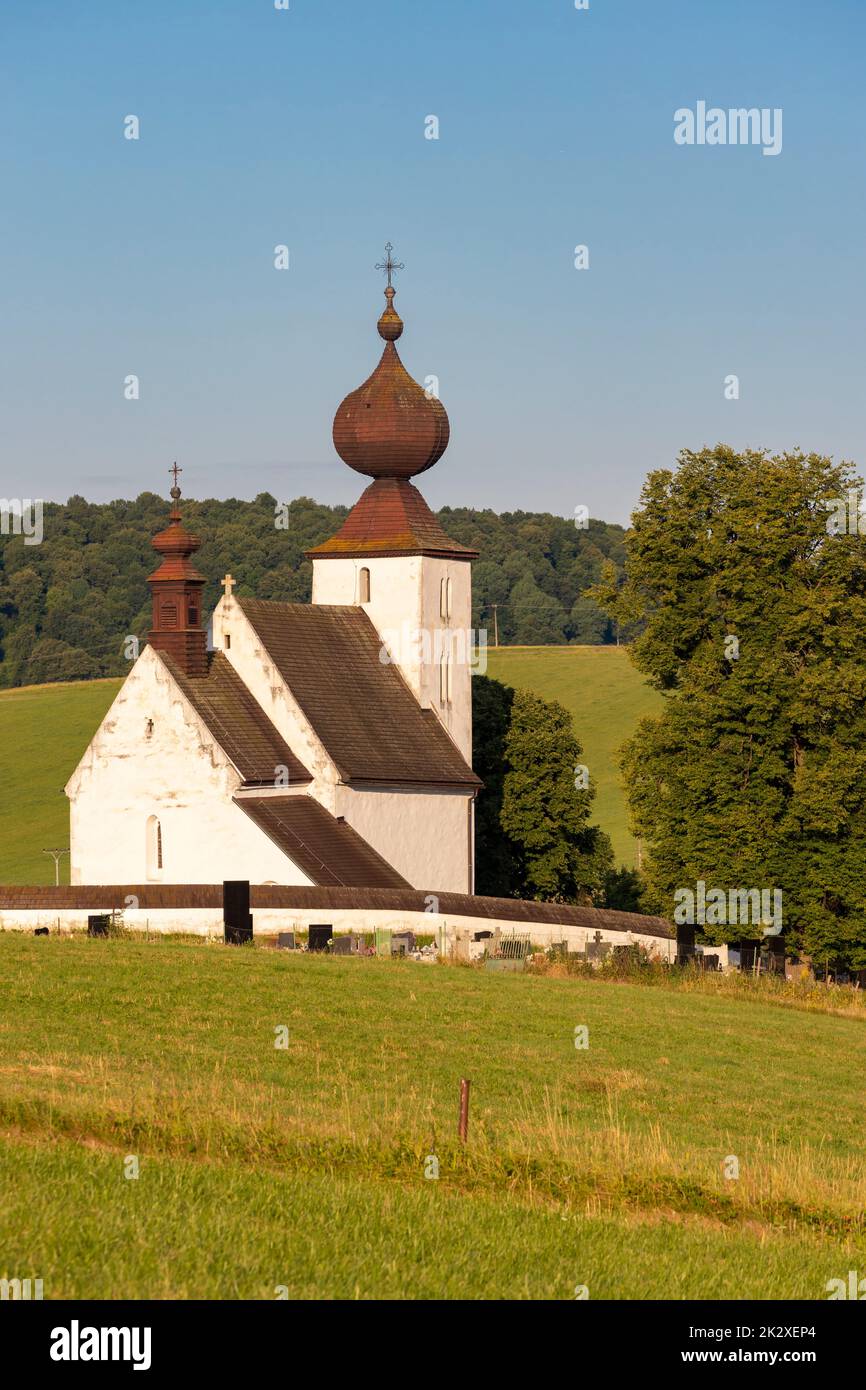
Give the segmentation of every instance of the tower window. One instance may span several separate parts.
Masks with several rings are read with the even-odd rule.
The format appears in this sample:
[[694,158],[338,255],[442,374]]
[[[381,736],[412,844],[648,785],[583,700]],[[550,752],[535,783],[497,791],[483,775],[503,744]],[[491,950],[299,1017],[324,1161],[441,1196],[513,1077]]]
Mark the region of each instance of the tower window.
[[158,818],[152,815],[148,819],[146,825],[146,875],[149,880],[160,878],[163,868],[163,846],[161,824]]
[[224,648],[227,650],[231,648],[231,635],[228,633],[224,633]]
[[450,578],[443,577],[440,581],[440,616],[446,620],[450,619],[452,610],[452,582]]
[[188,606],[188,626],[198,626],[198,614],[197,605],[190,603]]
[[369,603],[371,587],[370,582],[370,569],[365,567],[360,570],[359,579],[359,600],[360,604]]
[[154,729],[154,723],[153,719],[149,718],[146,720],[145,735],[146,739],[151,739]]
[[440,659],[439,682],[439,699],[442,706],[450,705],[452,700],[452,682],[450,654],[444,652]]

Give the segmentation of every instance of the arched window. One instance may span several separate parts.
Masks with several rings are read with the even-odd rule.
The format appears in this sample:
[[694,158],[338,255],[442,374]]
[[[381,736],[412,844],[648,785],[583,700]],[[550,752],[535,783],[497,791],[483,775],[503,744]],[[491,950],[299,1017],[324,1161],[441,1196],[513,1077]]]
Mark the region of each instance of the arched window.
[[370,580],[370,569],[365,567],[360,570],[359,579],[359,601],[361,605],[370,602],[370,593],[371,589]]
[[450,619],[452,610],[452,583],[450,578],[443,577],[440,581],[440,616],[446,620]]
[[163,849],[161,823],[156,816],[152,815],[148,818],[146,825],[146,875],[149,880],[157,879],[161,876],[163,868]]
[[439,680],[439,699],[442,706],[450,705],[452,701],[452,678],[450,653],[444,651],[440,659]]

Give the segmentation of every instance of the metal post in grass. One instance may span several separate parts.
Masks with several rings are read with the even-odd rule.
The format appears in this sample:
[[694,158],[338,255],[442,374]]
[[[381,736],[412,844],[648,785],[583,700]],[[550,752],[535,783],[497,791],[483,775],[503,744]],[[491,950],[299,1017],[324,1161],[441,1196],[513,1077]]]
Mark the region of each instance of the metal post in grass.
[[463,1078],[460,1084],[460,1108],[458,1132],[458,1136],[461,1141],[466,1143],[468,1134],[469,1110],[470,1084],[470,1080]]

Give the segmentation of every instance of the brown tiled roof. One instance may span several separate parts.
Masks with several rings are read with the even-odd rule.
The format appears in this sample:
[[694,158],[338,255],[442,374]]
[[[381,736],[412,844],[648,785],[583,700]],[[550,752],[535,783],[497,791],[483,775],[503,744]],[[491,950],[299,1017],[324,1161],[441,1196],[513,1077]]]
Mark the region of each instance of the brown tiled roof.
[[309,783],[313,778],[289,747],[222,652],[209,652],[207,676],[189,677],[166,651],[160,651],[160,657],[180,688],[223,751],[248,785],[274,784],[278,768],[286,767],[289,784]]
[[423,710],[395,665],[380,662],[381,639],[367,614],[360,607],[283,603],[243,598],[237,601],[345,781],[475,786],[481,785],[432,710]]
[[345,821],[335,819],[320,803],[305,795],[277,797],[236,797],[235,802],[250,818],[317,886],[409,888],[408,882]]
[[[0,886],[0,911],[27,910],[57,911],[74,910],[97,912],[123,908],[125,897],[136,897],[142,910],[194,908],[215,910],[222,907],[222,885],[144,885],[124,886]],[[634,933],[666,939],[675,938],[675,930],[665,918],[580,906],[436,892],[440,915],[534,923]],[[430,890],[362,887],[294,887],[275,885],[251,885],[251,909],[323,910],[412,911],[424,911],[429,904]]]
[[417,488],[407,480],[392,478],[377,478],[364,492],[349,514],[337,535],[305,553],[309,558],[420,555],[467,560],[475,558],[478,552],[450,539]]

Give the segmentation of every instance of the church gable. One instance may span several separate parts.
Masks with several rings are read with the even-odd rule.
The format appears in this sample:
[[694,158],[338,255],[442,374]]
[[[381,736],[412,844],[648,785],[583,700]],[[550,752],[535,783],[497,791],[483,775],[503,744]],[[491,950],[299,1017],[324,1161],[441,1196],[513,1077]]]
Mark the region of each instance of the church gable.
[[433,712],[422,708],[393,662],[382,660],[382,640],[364,610],[358,607],[292,604],[244,599],[237,601],[285,683],[304,712],[339,771],[342,781],[463,787],[469,793],[481,784]]
[[162,653],[161,658],[186,699],[235,767],[247,786],[309,784],[312,778],[243,683],[223,652],[209,652],[207,660],[207,674],[203,677],[188,677],[168,653]]

